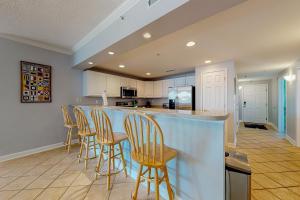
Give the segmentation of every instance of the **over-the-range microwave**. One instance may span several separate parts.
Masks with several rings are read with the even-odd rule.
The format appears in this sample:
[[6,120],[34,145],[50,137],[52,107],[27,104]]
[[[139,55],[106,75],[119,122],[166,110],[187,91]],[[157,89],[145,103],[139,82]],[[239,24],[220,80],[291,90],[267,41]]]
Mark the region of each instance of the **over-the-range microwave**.
[[137,90],[136,88],[126,87],[121,87],[121,98],[133,98],[137,97]]

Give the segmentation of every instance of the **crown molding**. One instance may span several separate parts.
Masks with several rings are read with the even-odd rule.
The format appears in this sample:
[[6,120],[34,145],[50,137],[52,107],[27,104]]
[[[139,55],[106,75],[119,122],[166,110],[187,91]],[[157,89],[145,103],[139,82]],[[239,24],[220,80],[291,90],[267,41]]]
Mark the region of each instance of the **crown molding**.
[[72,55],[74,52],[71,50],[69,50],[64,48],[49,44],[42,42],[29,39],[17,36],[5,34],[0,34],[0,38],[2,38],[14,41],[20,43],[26,44],[32,46],[44,49],[56,52],[68,55]]
[[138,3],[141,0],[127,0],[124,2],[117,8],[107,17],[102,21],[94,28],[87,34],[77,43],[73,46],[72,51],[75,52],[85,45],[93,39],[100,33],[110,26],[112,23],[119,19],[125,13]]

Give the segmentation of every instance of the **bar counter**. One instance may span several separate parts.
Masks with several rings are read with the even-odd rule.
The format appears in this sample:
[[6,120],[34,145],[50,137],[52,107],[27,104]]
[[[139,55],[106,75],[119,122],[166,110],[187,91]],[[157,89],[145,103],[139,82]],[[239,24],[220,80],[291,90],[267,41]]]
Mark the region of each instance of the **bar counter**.
[[[171,184],[175,193],[175,199],[190,200],[225,200],[225,181],[224,170],[225,166],[224,157],[224,138],[225,132],[224,128],[226,119],[228,118],[228,114],[224,113],[213,113],[198,111],[174,110],[151,108],[133,108],[109,106],[104,108],[110,118],[114,131],[119,132],[124,132],[123,121],[128,112],[133,112],[137,111],[146,113],[152,116],[159,124],[163,132],[165,145],[170,147],[176,149],[178,153],[177,158],[168,163],[168,169]],[[129,143],[125,141],[124,146],[125,157],[127,164],[129,175],[135,179],[137,175],[138,166],[130,157],[130,152]],[[160,186],[160,195],[166,199],[168,199],[165,183]],[[90,111],[94,106],[82,106],[88,117]]]

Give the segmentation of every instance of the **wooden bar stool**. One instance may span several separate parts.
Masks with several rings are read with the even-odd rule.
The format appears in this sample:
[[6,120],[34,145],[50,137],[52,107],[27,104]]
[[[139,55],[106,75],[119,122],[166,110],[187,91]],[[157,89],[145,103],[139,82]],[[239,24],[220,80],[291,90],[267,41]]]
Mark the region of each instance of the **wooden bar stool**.
[[66,140],[65,140],[64,144],[69,154],[70,150],[72,141],[72,132],[74,128],[77,128],[77,126],[73,121],[68,111],[68,106],[65,105],[61,107],[63,115],[64,121],[64,127],[66,127],[68,129],[67,134]]
[[[138,112],[134,112],[127,115],[124,121],[124,127],[131,145],[131,155],[133,160],[140,164],[136,185],[135,190],[132,196],[133,199],[136,200],[140,183],[142,179],[147,181],[148,191],[148,195],[150,192],[150,184],[153,180],[155,183],[156,200],[160,199],[159,198],[159,185],[164,181],[166,182],[169,199],[173,200],[173,194],[171,186],[169,180],[166,162],[176,157],[177,153],[176,150],[173,149],[164,145],[164,140],[162,131],[160,127],[156,121],[149,116],[143,113]],[[159,169],[163,174],[163,177],[159,177],[158,173]],[[151,170],[154,169],[154,177],[151,176]],[[143,171],[143,167],[147,168]],[[148,176],[146,176],[148,172]]]
[[[74,107],[74,112],[78,129],[78,135],[80,136],[81,140],[80,150],[79,153],[78,158],[78,162],[80,162],[82,155],[83,148],[85,148],[86,152],[85,153],[85,169],[87,169],[88,160],[96,158],[96,141],[95,139],[96,133],[93,129],[92,131],[91,129],[85,114],[83,110],[79,107]],[[92,147],[94,151],[94,157],[89,158],[89,152],[91,148]]]
[[[96,140],[100,147],[100,154],[98,163],[96,167],[96,180],[98,175],[107,176],[107,189],[110,190],[111,186],[111,175],[113,175],[124,171],[126,177],[127,177],[126,164],[124,158],[121,142],[128,139],[126,134],[113,132],[112,126],[110,120],[108,116],[102,108],[94,108],[91,113],[92,118],[94,122],[97,135]],[[100,171],[101,161],[105,159],[103,158],[106,153],[107,157],[107,172]],[[115,159],[120,159],[123,165],[122,169],[115,169]],[[105,153],[104,149],[106,147],[107,151]]]

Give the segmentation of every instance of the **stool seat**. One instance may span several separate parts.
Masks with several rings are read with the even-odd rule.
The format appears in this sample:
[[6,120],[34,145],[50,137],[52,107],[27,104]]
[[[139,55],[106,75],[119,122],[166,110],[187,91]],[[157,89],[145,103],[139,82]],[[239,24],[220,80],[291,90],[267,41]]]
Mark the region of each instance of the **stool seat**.
[[111,144],[116,144],[121,142],[125,140],[127,140],[127,138],[128,138],[126,134],[118,132],[115,132],[113,133],[114,143],[111,136],[109,134],[108,139],[104,139],[103,141],[101,140],[99,135],[96,136],[96,141],[99,143],[104,142],[102,143]]
[[[155,157],[151,156],[154,154],[153,149],[154,151],[153,144],[154,143],[150,143],[150,147],[149,160],[146,158],[148,158],[148,154],[146,153],[143,154],[145,155],[140,154],[136,154],[134,151],[131,153],[132,159],[136,161],[136,162],[143,163],[143,165],[149,166],[153,166],[154,165],[158,167],[158,166],[162,166],[166,164],[169,160],[171,160],[177,156],[177,152],[176,150],[165,145],[164,144],[163,158],[164,158],[162,163],[160,160],[160,153],[157,149],[161,148],[160,147],[159,145],[156,145],[156,151]],[[144,148],[145,149],[147,148],[145,144],[144,143]],[[140,152],[142,152],[142,148],[138,148],[140,149]],[[146,152],[145,150],[144,151],[145,152]],[[154,163],[156,164],[153,164]]]

